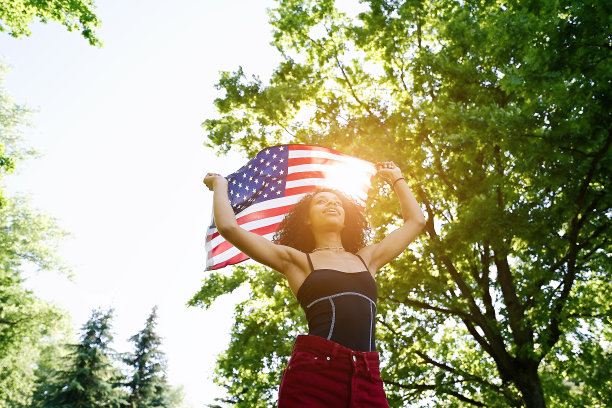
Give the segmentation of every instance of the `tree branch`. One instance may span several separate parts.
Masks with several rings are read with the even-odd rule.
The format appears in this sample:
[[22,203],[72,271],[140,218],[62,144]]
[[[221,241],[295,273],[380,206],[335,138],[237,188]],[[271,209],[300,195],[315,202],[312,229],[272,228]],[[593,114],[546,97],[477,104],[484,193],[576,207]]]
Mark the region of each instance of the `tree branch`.
[[440,387],[436,385],[426,384],[414,384],[410,385],[404,384],[384,378],[383,381],[387,384],[393,385],[399,388],[407,390],[412,390],[418,393],[426,391],[436,391],[443,394],[447,394],[453,396],[458,399],[464,402],[469,403],[476,406],[482,407],[486,407],[486,404],[480,402],[467,397],[455,391],[446,389],[440,389]]
[[9,326],[13,326],[17,325],[26,320],[28,319],[26,318],[22,318],[14,321],[4,319],[0,319],[0,324],[8,325]]
[[399,388],[408,390],[412,390],[420,392],[431,390],[436,390],[437,385],[423,384],[410,384],[412,385],[404,384],[400,383],[387,378],[383,378],[384,383],[387,384],[396,386]]
[[581,261],[585,261],[591,258],[599,249],[603,248],[606,244],[610,242],[608,236],[605,236],[603,240],[599,246],[593,248],[587,253],[582,256],[581,257]]
[[497,362],[496,354],[491,346],[484,337],[481,336],[470,321],[466,320],[462,320],[468,331],[470,333],[483,349],[486,352]]
[[533,349],[533,332],[530,323],[524,313],[524,307],[519,301],[508,261],[506,256],[498,251],[494,249],[494,259],[497,269],[498,280],[502,293],[508,314],[509,322],[515,341],[519,349],[528,346]]
[[410,343],[410,339],[403,334],[402,333],[398,333],[396,329],[391,326],[383,319],[378,321],[389,330],[395,336],[399,338],[404,340],[406,343]]
[[[434,158],[434,163],[438,172],[434,173],[439,177],[450,190],[456,193],[456,183],[451,183],[451,181],[447,178],[446,173],[442,167],[440,160],[442,156],[441,152],[437,149],[433,143],[426,134],[424,135],[424,139],[430,147],[434,152],[433,156]],[[459,194],[459,198],[462,199],[464,198],[463,195]]]
[[430,305],[427,303],[407,298],[400,300],[390,297],[380,297],[381,300],[388,300],[393,302],[407,305],[412,306],[423,309],[436,311],[443,314],[459,316],[468,320],[473,320],[472,316],[467,313],[460,310],[448,309]]
[[[447,257],[441,255],[444,265],[459,288],[460,292],[468,301],[472,318],[478,325],[482,329],[491,345],[485,349],[498,364],[500,368],[500,373],[504,373],[503,369],[508,372],[513,372],[513,360],[506,350],[503,338],[496,328],[491,327],[486,319],[476,304],[467,285],[454,267],[451,260]],[[415,187],[416,192],[420,199],[425,204],[428,217],[426,224],[426,230],[431,239],[436,243],[440,243],[439,238],[435,230],[433,223],[433,211],[426,195],[421,186],[418,183]],[[473,330],[469,332],[474,336],[477,331]],[[488,344],[484,340],[482,344]]]
[[[555,272],[563,265],[569,261],[570,251],[569,251],[549,268],[543,276],[533,284],[537,291],[541,290],[542,286],[551,279]],[[611,226],[608,224],[604,223],[597,228],[582,242],[578,246],[577,250],[579,252],[584,249],[590,244],[592,240],[598,237]],[[588,218],[588,214],[597,207],[597,205],[604,196],[604,192],[601,192],[591,203],[580,221],[579,226],[582,227]],[[532,295],[525,304],[525,310],[529,309],[533,304],[534,298]],[[587,259],[599,248],[593,248],[590,252],[581,259],[585,260]],[[607,236],[604,241],[607,241]]]
[[489,279],[491,259],[489,242],[485,240],[482,251],[480,254],[481,266],[481,275],[478,281],[480,287],[482,291],[485,308],[485,315],[488,319],[497,320],[497,318],[490,291],[490,283]]
[[612,314],[612,310],[608,310],[608,311],[604,313],[594,314],[573,313],[566,316],[569,318],[604,318],[608,317]]
[[[345,70],[338,58],[338,54],[335,50],[333,54],[336,65],[339,68],[352,96],[361,107],[366,110],[370,116],[376,120],[376,121],[388,136],[390,133],[387,127],[384,122],[382,122],[380,118],[372,112],[370,108],[362,102],[360,98],[358,97],[350,80],[347,75]],[[325,50],[325,48],[315,40],[310,37],[309,35],[299,31],[299,35],[307,39],[311,42],[318,48],[321,50]],[[327,33],[331,39],[333,38],[331,33],[329,29],[327,29]]]
[[477,283],[482,293],[482,298],[485,308],[485,316],[491,320],[496,320],[496,315],[494,307],[493,308],[492,298],[490,294],[489,270],[489,266],[491,262],[490,255],[489,245],[487,241],[484,242],[482,252],[475,248],[476,255],[479,255],[481,264],[481,273],[479,273],[477,265],[470,262],[470,270],[472,276]]
[[507,394],[501,387],[494,385],[480,377],[470,373],[439,362],[431,358],[424,353],[420,351],[415,351],[415,355],[416,354],[429,364],[439,368],[452,374],[464,377],[465,380],[470,381],[474,381],[498,393],[502,396],[510,401],[513,401],[512,396]]
[[367,105],[363,103],[359,97],[358,97],[350,79],[349,79],[343,66],[339,60],[337,53],[334,53],[334,57],[337,66],[340,70],[344,79],[346,82],[350,92],[353,97],[360,106],[377,122],[384,132],[388,135],[390,134],[389,130],[383,121],[375,114],[371,110]]
[[609,133],[605,143],[595,156],[592,161],[586,176],[581,184],[577,201],[577,211],[570,223],[569,236],[570,247],[567,256],[567,268],[562,280],[562,290],[560,296],[552,300],[550,324],[548,328],[542,337],[546,340],[543,345],[539,357],[540,359],[544,358],[560,338],[561,330],[559,326],[562,320],[562,312],[574,282],[577,273],[576,262],[580,248],[577,241],[580,229],[585,224],[580,218],[586,218],[588,214],[583,214],[584,201],[586,198],[586,192],[594,176],[600,162],[606,155],[612,143],[612,133]]
[[[533,349],[533,331],[531,327],[531,322],[526,318],[524,305],[520,302],[507,258],[507,251],[505,248],[510,242],[504,242],[493,245],[493,256],[497,271],[497,279],[501,289],[505,305],[508,312],[508,318],[513,337],[517,345],[519,350],[529,351]],[[494,148],[495,170],[500,179],[503,179],[504,171],[501,155],[501,147],[495,144]],[[499,214],[502,218],[506,216],[503,191],[499,183],[496,188],[497,196],[497,202]],[[525,356],[518,356],[522,359]],[[508,241],[512,238],[508,236]]]

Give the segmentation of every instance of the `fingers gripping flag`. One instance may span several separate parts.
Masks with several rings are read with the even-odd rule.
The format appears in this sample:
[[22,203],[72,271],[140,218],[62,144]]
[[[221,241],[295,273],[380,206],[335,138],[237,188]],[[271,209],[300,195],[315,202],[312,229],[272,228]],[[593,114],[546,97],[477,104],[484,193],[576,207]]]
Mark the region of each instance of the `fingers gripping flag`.
[[[335,188],[354,198],[358,202],[364,205],[371,183],[371,178],[377,171],[372,163],[343,154],[331,149],[318,146],[302,145],[279,145],[262,150],[242,168],[226,177],[228,181],[228,197],[239,225],[243,228],[271,240],[285,214],[306,194],[313,191],[320,186]],[[213,220],[206,233],[207,270],[216,269],[243,261],[249,258],[228,242],[218,233]]]

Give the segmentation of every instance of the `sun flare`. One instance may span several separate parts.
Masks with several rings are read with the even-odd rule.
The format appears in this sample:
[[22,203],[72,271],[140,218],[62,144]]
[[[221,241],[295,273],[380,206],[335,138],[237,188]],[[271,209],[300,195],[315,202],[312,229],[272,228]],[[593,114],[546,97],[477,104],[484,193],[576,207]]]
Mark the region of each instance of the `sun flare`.
[[357,160],[350,160],[352,161],[340,162],[332,166],[326,173],[325,182],[325,186],[336,189],[350,196],[364,205],[367,198],[368,191],[371,186],[371,178],[376,173],[376,169],[373,164],[365,161]]

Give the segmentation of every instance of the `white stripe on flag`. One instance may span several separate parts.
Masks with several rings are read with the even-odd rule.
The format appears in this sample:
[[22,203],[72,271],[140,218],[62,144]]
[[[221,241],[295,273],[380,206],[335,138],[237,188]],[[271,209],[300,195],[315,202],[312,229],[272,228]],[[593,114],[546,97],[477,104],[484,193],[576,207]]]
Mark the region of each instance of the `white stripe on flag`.
[[325,180],[322,178],[306,178],[308,179],[303,179],[287,181],[286,184],[286,189],[290,188],[306,186],[316,186],[325,185]]

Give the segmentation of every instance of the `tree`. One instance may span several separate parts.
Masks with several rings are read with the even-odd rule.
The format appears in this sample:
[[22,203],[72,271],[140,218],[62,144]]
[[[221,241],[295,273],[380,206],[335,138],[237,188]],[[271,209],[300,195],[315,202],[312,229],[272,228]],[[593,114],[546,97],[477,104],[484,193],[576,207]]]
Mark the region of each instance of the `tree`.
[[95,5],[93,0],[79,0],[69,1],[65,0],[55,1],[9,0],[1,0],[0,5],[0,31],[4,31],[17,38],[30,35],[29,26],[35,19],[43,23],[58,21],[70,31],[79,30],[84,38],[92,45],[102,45],[94,30],[100,26],[100,21],[94,13]]
[[[372,161],[393,160],[404,170],[427,216],[426,231],[406,253],[379,272],[378,345],[385,364],[383,375],[392,407],[428,401],[440,406],[606,406],[612,402],[611,308],[611,249],[612,194],[607,187],[612,176],[610,78],[612,71],[609,3],[601,1],[487,1],[415,0],[400,2],[380,0],[364,1],[363,11],[353,19],[337,9],[333,0],[309,1],[283,0],[270,12],[275,44],[284,59],[266,84],[258,77],[248,78],[242,69],[222,74],[217,87],[225,94],[215,101],[220,116],[203,122],[209,145],[222,153],[234,148],[250,156],[262,148],[280,142],[319,143]],[[301,319],[285,308],[297,305],[281,281],[270,283],[269,270],[239,266],[229,273],[212,272],[190,304],[208,306],[216,297],[244,284],[251,285],[252,297],[237,306],[232,341],[217,365],[217,381],[226,387],[234,406],[265,406],[272,403],[290,339]],[[368,209],[378,239],[399,221],[398,206],[385,186],[375,184],[378,194],[369,200]],[[247,346],[247,353],[237,353],[238,346]]]
[[[33,151],[23,145],[22,129],[29,124],[28,116],[32,113],[24,106],[17,104],[4,87],[4,76],[9,69],[3,64],[0,64],[0,180],[14,171],[17,162],[28,156],[32,155]],[[6,201],[3,191],[0,190],[0,208],[3,207]]]
[[[68,318],[66,312],[38,298],[30,291],[25,289],[22,284],[22,280],[11,270],[2,265],[0,271],[0,407],[11,406],[11,407],[28,406],[37,380],[37,364],[45,353],[46,345],[52,343],[56,337],[64,337],[69,333]],[[4,221],[7,208],[0,209],[0,220]]]
[[48,336],[40,343],[41,351],[35,362],[35,373],[36,379],[33,392],[29,393],[29,402],[23,406],[30,407],[37,406],[38,402],[43,400],[47,394],[54,391],[54,381],[58,372],[65,368],[66,360],[68,362],[70,350],[68,345],[75,342],[72,331],[72,327],[66,323],[66,333],[60,333],[54,336]]
[[36,394],[40,399],[35,402],[34,406],[47,408],[74,407],[84,408],[121,407],[126,403],[125,391],[121,388],[122,380],[120,371],[114,364],[116,357],[110,346],[113,338],[111,332],[112,311],[94,310],[89,320],[82,326],[81,343],[69,345],[70,351],[65,368],[56,372],[51,383],[44,385],[45,390]]
[[129,388],[128,407],[137,408],[164,407],[170,407],[170,387],[167,383],[165,374],[166,370],[166,363],[164,354],[160,348],[162,340],[155,331],[157,316],[157,307],[154,307],[146,322],[144,329],[129,339],[134,343],[135,349],[133,354],[127,357],[124,361],[132,371],[127,387]]
[[[55,338],[69,336],[68,317],[66,312],[38,298],[24,286],[23,271],[27,268],[42,271],[68,271],[57,255],[57,246],[65,234],[57,225],[54,219],[30,208],[26,199],[19,197],[6,197],[0,188],[0,401],[11,406],[28,405],[36,382],[36,364],[47,347]],[[23,144],[21,131],[28,123],[28,110],[14,102],[3,87],[2,82],[5,67],[0,64],[0,179],[12,171],[19,162],[33,152]]]

